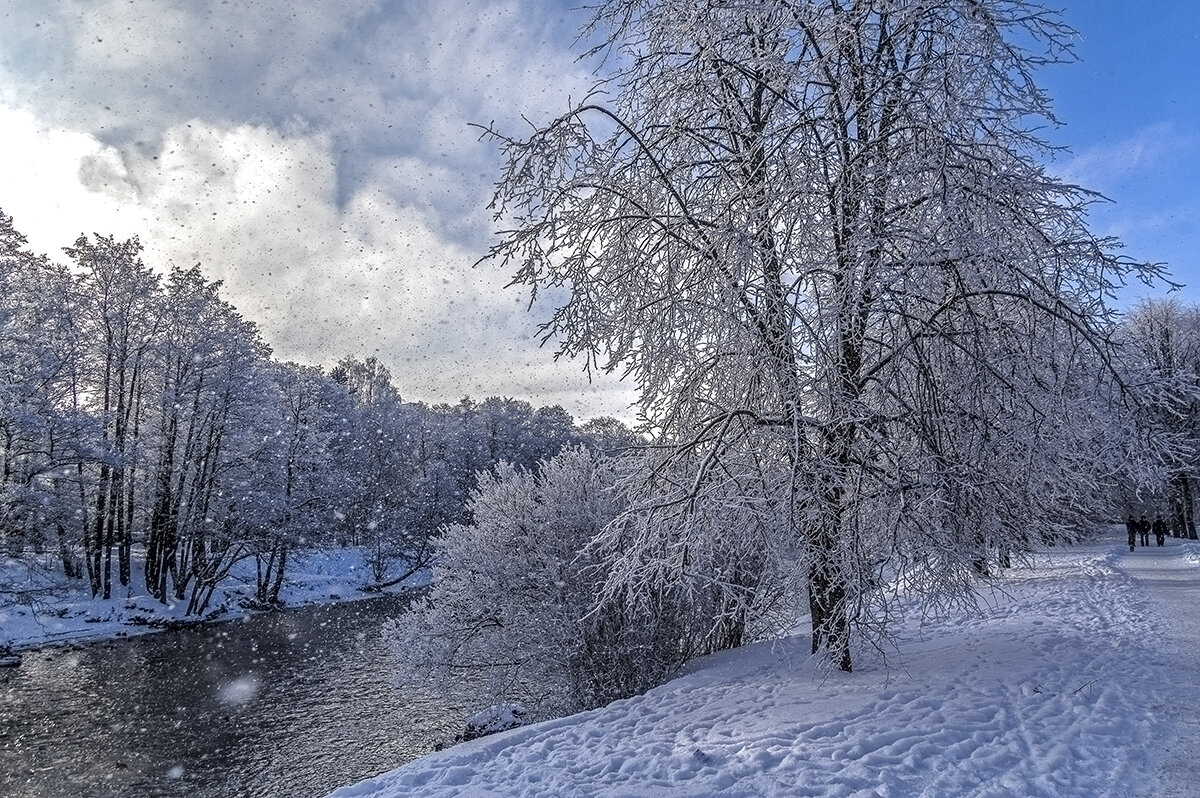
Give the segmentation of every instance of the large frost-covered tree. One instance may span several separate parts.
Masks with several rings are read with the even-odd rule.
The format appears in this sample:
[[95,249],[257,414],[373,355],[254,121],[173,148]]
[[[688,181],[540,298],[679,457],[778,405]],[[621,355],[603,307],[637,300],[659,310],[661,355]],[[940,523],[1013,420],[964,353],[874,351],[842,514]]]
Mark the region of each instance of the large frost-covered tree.
[[[936,599],[966,597],[983,561],[1070,526],[1062,500],[1096,485],[1070,421],[1081,363],[1102,363],[1111,289],[1133,273],[1148,280],[1156,270],[1115,255],[1115,243],[1090,234],[1085,215],[1096,195],[1058,180],[1042,166],[1050,152],[1035,131],[1054,117],[1034,73],[1042,65],[1070,59],[1071,31],[1046,7],[1021,0],[709,0],[611,0],[597,4],[584,34],[609,71],[585,100],[523,137],[490,128],[506,159],[493,207],[506,228],[488,256],[534,292],[565,286],[570,293],[543,328],[564,353],[635,379],[658,445],[634,515],[610,527],[610,596],[653,595],[667,584],[706,581],[725,587],[735,613],[756,606],[759,585],[787,563],[807,583],[814,652],[824,647],[836,667],[851,669],[851,631],[872,627],[883,583],[919,585]],[[770,542],[773,557],[731,534],[730,525]],[[729,522],[704,524],[702,515],[717,507]],[[737,578],[703,568],[716,563]]]

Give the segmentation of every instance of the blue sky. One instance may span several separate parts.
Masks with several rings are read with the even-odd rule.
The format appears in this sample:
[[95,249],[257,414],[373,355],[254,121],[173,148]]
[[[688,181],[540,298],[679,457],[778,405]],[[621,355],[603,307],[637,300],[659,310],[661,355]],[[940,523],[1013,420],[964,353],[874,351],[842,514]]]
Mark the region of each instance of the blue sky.
[[[1077,63],[1045,69],[1041,82],[1054,100],[1054,108],[1064,126],[1048,135],[1055,144],[1070,147],[1071,153],[1059,160],[1058,172],[1102,193],[1113,202],[1094,209],[1093,230],[1117,235],[1126,243],[1126,254],[1137,259],[1168,263],[1176,280],[1188,284],[1177,295],[1187,302],[1200,302],[1200,11],[1194,3],[1169,0],[1135,3],[1112,0],[1068,0],[1064,7],[1064,19],[1078,31]],[[1140,286],[1123,294],[1123,300],[1163,294]]]
[[[405,397],[438,401],[503,393],[561,405],[577,416],[624,415],[633,391],[611,378],[588,384],[575,364],[554,361],[532,340],[537,317],[526,314],[524,296],[502,289],[507,276],[470,267],[489,243],[492,224],[485,207],[497,169],[496,154],[467,123],[496,121],[508,130],[559,111],[592,81],[570,49],[578,21],[571,0],[248,0],[226,3],[221,0],[0,0],[0,204],[37,250],[55,255],[83,231],[142,237],[152,266],[201,264],[209,276],[225,281],[225,296],[259,325],[280,358],[329,365],[345,354],[376,355],[389,364]],[[1064,19],[1079,31],[1079,63],[1048,68],[1041,76],[1064,126],[1047,137],[1070,148],[1053,170],[1114,200],[1094,213],[1094,230],[1124,238],[1130,257],[1170,263],[1188,301],[1200,301],[1200,140],[1195,97],[1200,95],[1200,17],[1188,3],[1069,0]],[[1138,286],[1122,294],[1123,303],[1164,292]]]

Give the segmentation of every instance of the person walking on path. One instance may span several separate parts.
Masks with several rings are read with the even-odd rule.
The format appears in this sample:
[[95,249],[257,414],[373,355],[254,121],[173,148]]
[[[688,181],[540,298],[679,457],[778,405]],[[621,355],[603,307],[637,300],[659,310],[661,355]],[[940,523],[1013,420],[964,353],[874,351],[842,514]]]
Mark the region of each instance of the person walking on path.
[[1147,548],[1149,545],[1149,535],[1151,528],[1151,524],[1143,513],[1138,522],[1138,533],[1140,545]]
[[1156,545],[1160,547],[1164,546],[1165,539],[1167,532],[1167,525],[1160,513],[1157,514],[1152,527],[1156,542]]
[[1134,551],[1136,543],[1138,527],[1138,523],[1131,513],[1127,518],[1126,523],[1128,538],[1128,543],[1130,552]]

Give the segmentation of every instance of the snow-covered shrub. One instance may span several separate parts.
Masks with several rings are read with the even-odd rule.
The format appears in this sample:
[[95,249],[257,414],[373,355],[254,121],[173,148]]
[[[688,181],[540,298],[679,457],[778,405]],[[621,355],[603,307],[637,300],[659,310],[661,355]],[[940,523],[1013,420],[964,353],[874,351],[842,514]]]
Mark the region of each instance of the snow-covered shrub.
[[530,721],[576,711],[635,693],[657,683],[680,664],[681,632],[678,609],[666,600],[633,616],[618,602],[597,605],[606,572],[590,544],[623,508],[616,463],[577,447],[541,463],[536,473],[505,465],[482,477],[470,501],[472,524],[448,526],[437,543],[437,557],[430,594],[393,624],[394,648],[401,662],[401,679],[469,687],[474,693],[474,707],[514,701],[528,708]]

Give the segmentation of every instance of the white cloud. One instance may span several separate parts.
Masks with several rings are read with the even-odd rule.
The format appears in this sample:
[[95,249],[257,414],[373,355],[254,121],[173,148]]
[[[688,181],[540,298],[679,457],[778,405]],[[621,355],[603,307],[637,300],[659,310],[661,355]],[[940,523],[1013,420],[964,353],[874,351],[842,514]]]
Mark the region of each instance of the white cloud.
[[1124,181],[1150,171],[1161,169],[1195,149],[1196,141],[1194,134],[1180,134],[1171,125],[1165,123],[1147,126],[1136,130],[1132,135],[1114,143],[1092,147],[1064,158],[1056,170],[1063,179],[1081,186],[1107,192]]
[[17,229],[25,234],[36,251],[57,254],[81,233],[99,232],[129,237],[145,229],[148,220],[142,208],[129,202],[130,191],[120,154],[88,134],[49,127],[40,123],[32,113],[0,105],[0,152],[4,153],[4,176],[0,183],[0,207],[13,216]]

